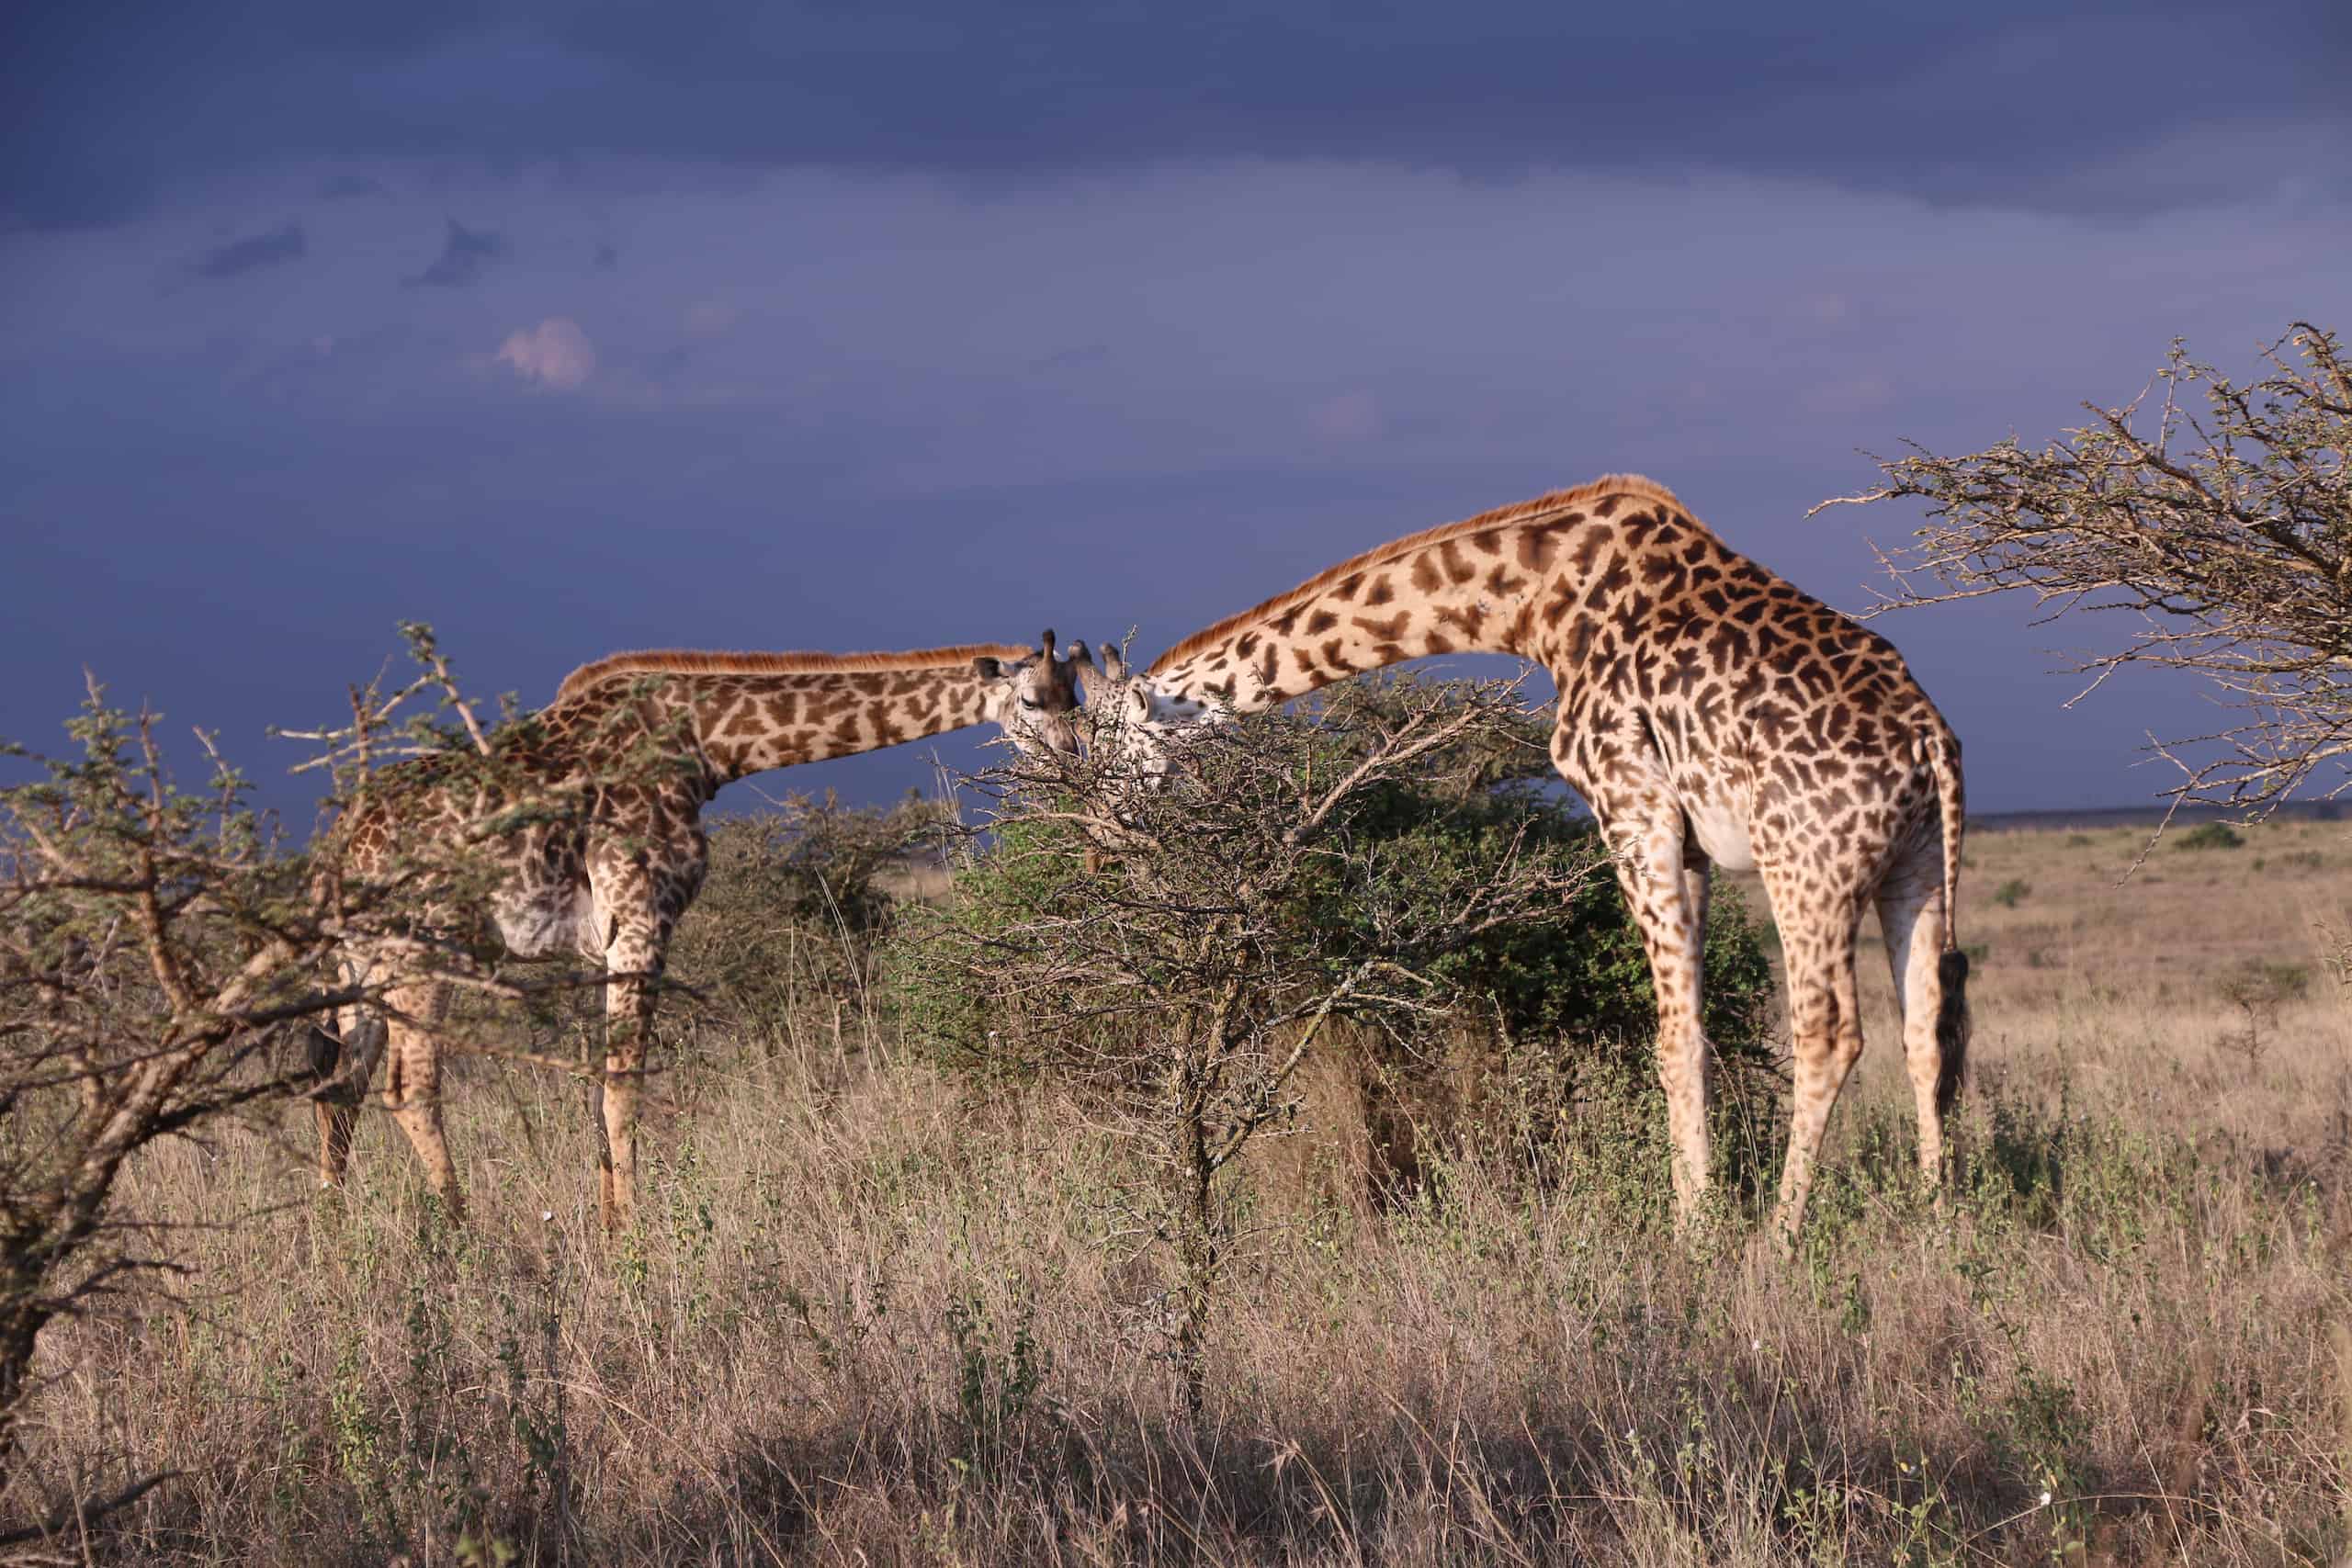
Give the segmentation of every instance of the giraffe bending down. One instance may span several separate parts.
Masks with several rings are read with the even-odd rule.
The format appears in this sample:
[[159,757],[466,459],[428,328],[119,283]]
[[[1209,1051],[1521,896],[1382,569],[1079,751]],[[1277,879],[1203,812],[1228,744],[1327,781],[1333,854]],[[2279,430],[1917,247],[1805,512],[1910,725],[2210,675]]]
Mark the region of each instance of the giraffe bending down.
[[1966,968],[1952,923],[1964,810],[1958,740],[1891,644],[1728,547],[1662,487],[1637,476],[1613,476],[1383,545],[1180,642],[1140,676],[1109,666],[1131,752],[1147,773],[1159,770],[1173,729],[1225,713],[1265,709],[1355,673],[1429,655],[1476,650],[1514,654],[1546,666],[1560,692],[1553,761],[1597,817],[1645,943],[1658,1004],[1657,1061],[1670,1116],[1678,1213],[1688,1221],[1708,1184],[1708,1043],[1702,1028],[1703,931],[1711,865],[1760,870],[1785,953],[1794,1066],[1793,1120],[1775,1222],[1784,1246],[1801,1224],[1828,1114],[1863,1045],[1853,967],[1861,913],[1875,902],[1894,976],[1926,1177],[1941,1179],[1943,1118],[1962,1084],[1967,1043]]
[[[494,942],[519,959],[575,953],[602,962],[605,971],[605,1072],[591,1101],[599,1124],[602,1217],[610,1234],[628,1228],[635,1198],[637,1106],[668,942],[704,878],[708,852],[698,813],[722,784],[767,770],[868,750],[992,720],[1021,746],[1073,750],[1077,671],[1090,660],[1082,643],[1057,658],[1050,629],[1040,650],[989,646],[874,654],[647,652],[616,654],[572,671],[548,709],[492,739],[514,777],[558,788],[629,759],[629,782],[590,786],[579,815],[490,840]],[[340,955],[349,984],[381,983],[382,1006],[345,1009],[338,1035],[317,1030],[311,1039],[322,1186],[340,1186],[347,1166],[357,1105],[380,1055],[388,1058],[385,1100],[452,1218],[462,1202],[441,1123],[440,1077],[447,983],[401,979],[397,955],[356,945]],[[347,875],[382,874],[422,844],[448,844],[495,806],[427,759],[389,768],[334,829],[327,863]],[[649,736],[672,766],[639,783]]]

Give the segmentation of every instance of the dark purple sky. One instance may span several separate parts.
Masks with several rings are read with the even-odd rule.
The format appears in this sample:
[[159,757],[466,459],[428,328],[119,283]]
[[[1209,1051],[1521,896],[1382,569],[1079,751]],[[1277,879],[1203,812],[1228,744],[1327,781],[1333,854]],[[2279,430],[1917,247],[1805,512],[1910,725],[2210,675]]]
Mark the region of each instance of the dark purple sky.
[[[393,647],[396,620],[430,620],[474,683],[541,702],[570,666],[622,646],[859,649],[1125,631],[1145,657],[1202,624],[1395,535],[1620,468],[1662,479],[1738,547],[1846,608],[1863,605],[1904,513],[1804,508],[1872,478],[1857,450],[2047,436],[2086,399],[2130,398],[2177,335],[2234,368],[2298,316],[2352,328],[2352,7],[2314,5],[1951,7],[1927,22],[1881,6],[1644,5],[1590,22],[1560,6],[12,6],[0,51],[0,735],[52,746],[87,666],[271,777],[295,751],[262,728],[326,719]],[[2165,782],[2136,761],[2143,734],[2209,728],[2199,689],[2147,677],[2069,712],[2057,648],[2123,636],[2124,625],[2026,626],[2026,606],[1994,604],[1883,622],[1962,734],[1980,808],[2128,803]],[[883,795],[930,777],[913,748],[766,782]]]

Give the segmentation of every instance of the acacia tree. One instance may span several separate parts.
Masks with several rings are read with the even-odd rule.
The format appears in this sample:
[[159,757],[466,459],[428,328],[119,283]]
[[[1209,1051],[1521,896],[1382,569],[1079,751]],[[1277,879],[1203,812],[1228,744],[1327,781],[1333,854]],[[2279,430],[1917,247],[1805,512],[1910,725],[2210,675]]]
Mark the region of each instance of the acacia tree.
[[[1498,809],[1490,791],[1501,757],[1544,754],[1543,735],[1507,687],[1408,683],[1332,688],[1323,706],[1301,715],[1257,714],[1190,735],[1176,750],[1177,782],[1141,788],[1114,738],[1099,735],[1088,754],[1024,757],[967,783],[995,804],[949,900],[907,934],[898,991],[913,1032],[967,1070],[1046,1078],[1088,1094],[1103,1124],[1126,1134],[1147,1175],[1139,1227],[1170,1266],[1159,1322],[1189,1413],[1203,1411],[1207,1332],[1219,1280],[1240,1241],[1239,1159],[1254,1139],[1293,1123],[1297,1074],[1337,1018],[1354,1019],[1412,1048],[1453,1020],[1445,961],[1498,928],[1566,924],[1576,890],[1600,874],[1606,859],[1589,838],[1564,843],[1535,830],[1539,811]],[[1476,822],[1474,831],[1403,841],[1383,830],[1404,789]]]
[[2137,400],[2113,410],[2087,404],[2091,422],[2034,449],[2012,438],[1982,451],[1947,457],[1920,448],[1878,462],[1887,483],[1822,506],[1917,497],[1928,506],[1912,547],[1888,558],[1896,605],[1936,604],[2023,589],[2053,617],[2074,610],[2119,611],[2139,622],[2123,644],[2083,659],[2091,687],[2134,663],[2197,671],[2221,689],[2235,716],[2215,732],[2156,742],[2183,771],[2172,801],[2216,803],[2258,815],[2300,791],[2335,797],[2352,788],[2352,370],[2335,334],[2301,321],[2265,352],[2267,373],[2242,383],[2191,359],[2177,340],[2166,366]]
[[[368,878],[325,874],[251,804],[246,783],[198,732],[210,776],[204,788],[182,789],[164,754],[157,716],[112,708],[94,679],[80,716],[68,725],[77,753],[51,759],[5,747],[37,776],[0,789],[0,1509],[35,1521],[0,1534],[0,1546],[53,1531],[128,1502],[164,1478],[149,1476],[98,1502],[51,1497],[18,1431],[42,1331],[59,1319],[98,1310],[145,1280],[176,1272],[169,1227],[117,1201],[119,1179],[141,1152],[166,1138],[202,1136],[242,1110],[318,1089],[297,1038],[335,1009],[379,998],[392,980],[426,975],[507,997],[596,978],[558,975],[523,984],[480,961],[468,927],[484,914],[494,878],[463,851],[400,862]],[[478,778],[489,807],[464,836],[478,847],[578,807],[581,791],[504,778],[506,764],[422,626],[408,628],[423,672],[400,690],[353,689],[350,726],[311,734],[346,805],[397,770],[422,766]],[[401,972],[348,983],[332,960],[339,945],[356,939],[401,953]],[[413,919],[420,888],[450,918],[431,929]]]

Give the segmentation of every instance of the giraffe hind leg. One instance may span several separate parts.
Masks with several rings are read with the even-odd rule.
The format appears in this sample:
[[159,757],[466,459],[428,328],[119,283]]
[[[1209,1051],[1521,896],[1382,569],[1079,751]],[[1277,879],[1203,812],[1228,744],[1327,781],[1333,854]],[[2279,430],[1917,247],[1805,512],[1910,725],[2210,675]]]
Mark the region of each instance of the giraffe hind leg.
[[1787,982],[1794,1073],[1791,1129],[1774,1223],[1777,1243],[1784,1253],[1792,1248],[1804,1215],[1830,1113],[1863,1045],[1854,967],[1854,921],[1850,911],[1808,922],[1781,919],[1787,957]]
[[1918,1129],[1918,1158],[1921,1174],[1932,1185],[1940,1185],[1944,1169],[1944,1122],[1964,1077],[1969,1028],[1965,991],[1967,960],[1961,953],[1941,949],[1946,924],[1940,845],[1925,841],[1897,864],[1878,895],[1877,905],[1902,1021],[1907,1074],[1913,1089]]

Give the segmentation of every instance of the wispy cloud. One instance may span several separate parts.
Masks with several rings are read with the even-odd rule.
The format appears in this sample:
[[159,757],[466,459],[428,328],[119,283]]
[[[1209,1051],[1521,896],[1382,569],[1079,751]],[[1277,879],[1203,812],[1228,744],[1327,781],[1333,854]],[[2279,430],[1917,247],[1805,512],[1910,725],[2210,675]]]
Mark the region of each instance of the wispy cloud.
[[406,286],[460,287],[475,281],[489,263],[506,254],[506,240],[496,231],[469,230],[453,218],[447,219],[447,233],[441,255],[422,273],[402,280]]
[[571,390],[582,385],[595,371],[596,358],[593,344],[578,323],[569,318],[560,317],[544,320],[537,328],[515,331],[506,338],[494,358],[527,379],[552,389]]
[[235,241],[209,251],[189,264],[188,270],[196,276],[215,280],[231,278],[300,258],[308,251],[304,231],[299,223],[290,223],[277,230]]

